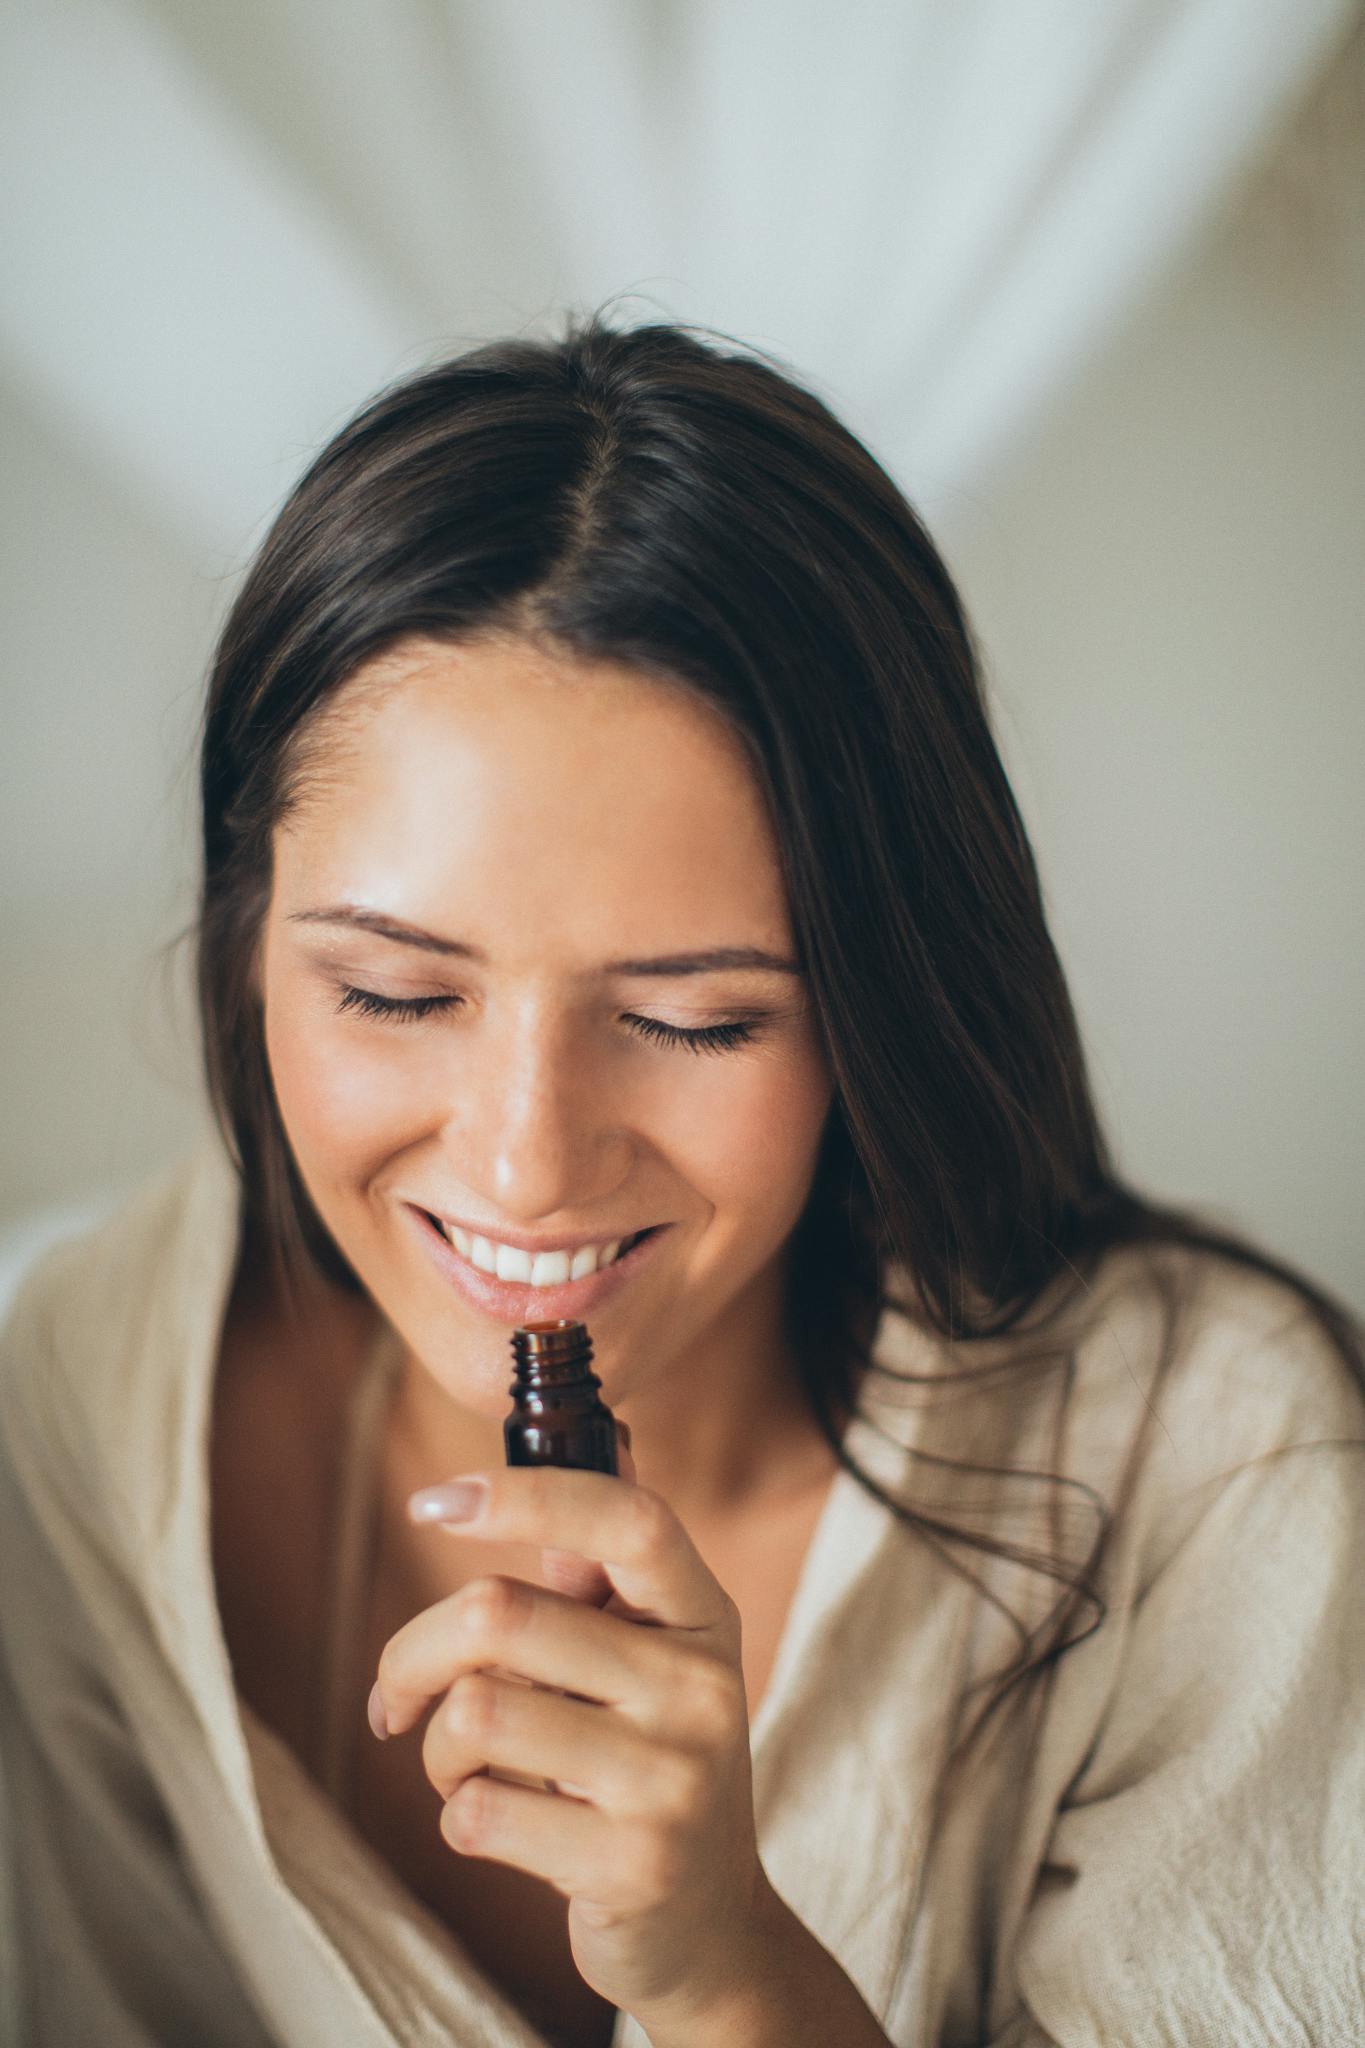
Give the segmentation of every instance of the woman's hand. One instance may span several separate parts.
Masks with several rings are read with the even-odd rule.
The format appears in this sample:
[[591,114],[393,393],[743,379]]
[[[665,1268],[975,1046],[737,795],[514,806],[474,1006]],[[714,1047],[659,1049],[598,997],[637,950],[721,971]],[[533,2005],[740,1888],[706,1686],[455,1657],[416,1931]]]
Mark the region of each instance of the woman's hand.
[[[568,1928],[577,1969],[597,1993],[640,2019],[674,2031],[721,2009],[773,1972],[775,1936],[790,1917],[767,1883],[756,1842],[738,1612],[662,1496],[620,1477],[547,1467],[490,1470],[413,1497],[410,1511],[474,1539],[539,1546],[554,1553],[552,1576],[577,1597],[507,1576],[480,1577],[418,1615],[391,1638],[381,1656],[375,1702],[390,1734],[408,1731],[435,1700],[423,1739],[423,1768],[444,1802],[439,1828],[453,1850],[513,1865],[548,1881],[569,1898]],[[482,1775],[490,1765],[551,1780],[557,1789],[533,1790]],[[472,1520],[438,1512],[461,1485],[477,1498]],[[534,1686],[506,1681],[488,1667],[519,1674]]]

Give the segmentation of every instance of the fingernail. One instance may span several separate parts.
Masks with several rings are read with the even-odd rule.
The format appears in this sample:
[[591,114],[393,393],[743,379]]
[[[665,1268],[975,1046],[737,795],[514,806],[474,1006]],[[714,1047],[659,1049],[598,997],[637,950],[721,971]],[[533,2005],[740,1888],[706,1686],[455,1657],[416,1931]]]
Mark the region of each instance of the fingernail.
[[369,1723],[374,1734],[379,1740],[387,1739],[389,1732],[386,1716],[378,1684],[376,1683],[370,1693],[367,1708]]
[[458,1522],[471,1520],[478,1514],[486,1498],[487,1488],[484,1480],[471,1479],[455,1481],[421,1490],[410,1496],[407,1505],[408,1517],[415,1523]]

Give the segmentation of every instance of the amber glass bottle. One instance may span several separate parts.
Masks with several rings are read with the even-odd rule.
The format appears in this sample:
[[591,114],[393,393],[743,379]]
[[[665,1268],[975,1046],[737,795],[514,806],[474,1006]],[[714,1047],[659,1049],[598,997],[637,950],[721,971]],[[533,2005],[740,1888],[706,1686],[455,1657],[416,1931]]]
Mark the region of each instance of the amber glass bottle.
[[[593,1350],[587,1326],[576,1320],[561,1319],[518,1326],[511,1339],[515,1374],[509,1390],[514,1404],[504,1423],[505,1460],[509,1467],[544,1464],[618,1474],[615,1421],[599,1395],[600,1379],[590,1370]],[[552,1792],[559,1790],[555,1782],[502,1766],[489,1768],[489,1775],[506,1783]],[[497,1676],[510,1682],[531,1685],[523,1676],[498,1669]]]
[[528,1324],[514,1330],[511,1341],[515,1372],[510,1388],[513,1406],[504,1423],[505,1456],[508,1466],[544,1464],[597,1471],[618,1474],[616,1426],[611,1411],[599,1398],[600,1381],[590,1368],[594,1350],[587,1326],[580,1321],[562,1319]]

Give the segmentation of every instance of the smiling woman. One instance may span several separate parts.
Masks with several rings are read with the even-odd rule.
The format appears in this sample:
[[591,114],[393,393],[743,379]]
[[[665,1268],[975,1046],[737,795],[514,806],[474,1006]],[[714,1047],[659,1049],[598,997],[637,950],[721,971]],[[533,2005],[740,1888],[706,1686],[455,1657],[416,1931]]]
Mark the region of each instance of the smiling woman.
[[[486,635],[455,646],[410,637],[356,671],[333,714],[313,726],[275,830],[271,895],[260,935],[260,995],[274,1101],[309,1202],[366,1290],[450,1400],[448,1431],[428,1441],[437,1468],[496,1461],[506,1397],[508,1328],[530,1314],[593,1316],[605,1398],[628,1417],[645,1472],[671,1463],[676,1505],[704,1517],[726,1506],[714,1460],[680,1461],[676,1363],[685,1357],[693,1401],[725,1442],[751,1441],[761,1412],[787,1425],[794,1443],[814,1438],[782,1331],[775,1266],[806,1201],[832,1090],[822,1044],[793,956],[778,851],[741,745],[697,695],[610,663],[563,656],[518,636]],[[527,1252],[622,1243],[649,1230],[649,1245],[542,1298],[516,1267]],[[471,1261],[407,1219],[445,1215],[500,1251],[491,1287]]]
[[[593,319],[553,341],[490,344],[383,391],[317,455],[258,553],[220,637],[204,718],[198,984],[215,1137],[108,1225],[39,1264],[6,1326],[0,1497],[3,1759],[15,1789],[9,1946],[18,2039],[660,2048],[1273,2043],[1360,2039],[1365,2027],[1350,1915],[1364,1877],[1365,1699],[1343,1632],[1358,1631],[1365,1361],[1353,1319],[1283,1262],[1125,1185],[1106,1150],[1026,834],[994,746],[967,620],[935,547],[888,477],[820,402],[764,359],[666,326],[617,332]],[[502,1467],[511,1331],[541,1317],[589,1318],[604,1400],[630,1431],[619,1476]]]

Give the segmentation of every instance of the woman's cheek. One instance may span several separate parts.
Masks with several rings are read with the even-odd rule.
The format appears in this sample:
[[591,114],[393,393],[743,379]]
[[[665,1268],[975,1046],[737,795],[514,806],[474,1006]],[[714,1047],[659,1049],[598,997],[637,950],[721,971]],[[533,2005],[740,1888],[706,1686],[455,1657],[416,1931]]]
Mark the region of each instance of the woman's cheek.
[[267,1047],[277,1095],[288,1135],[300,1146],[334,1155],[345,1155],[379,1142],[388,1147],[415,1113],[426,1092],[411,1060],[395,1058],[393,1049],[365,1039],[334,1016],[312,1014],[296,1004],[267,1022]]
[[714,1207],[736,1218],[746,1214],[781,1230],[791,1226],[803,1209],[833,1091],[823,1060],[807,1055],[790,1057],[715,1055],[716,1063],[733,1056],[737,1071],[724,1076],[697,1075],[690,1086],[677,1086],[660,1145],[691,1184],[706,1193]]

